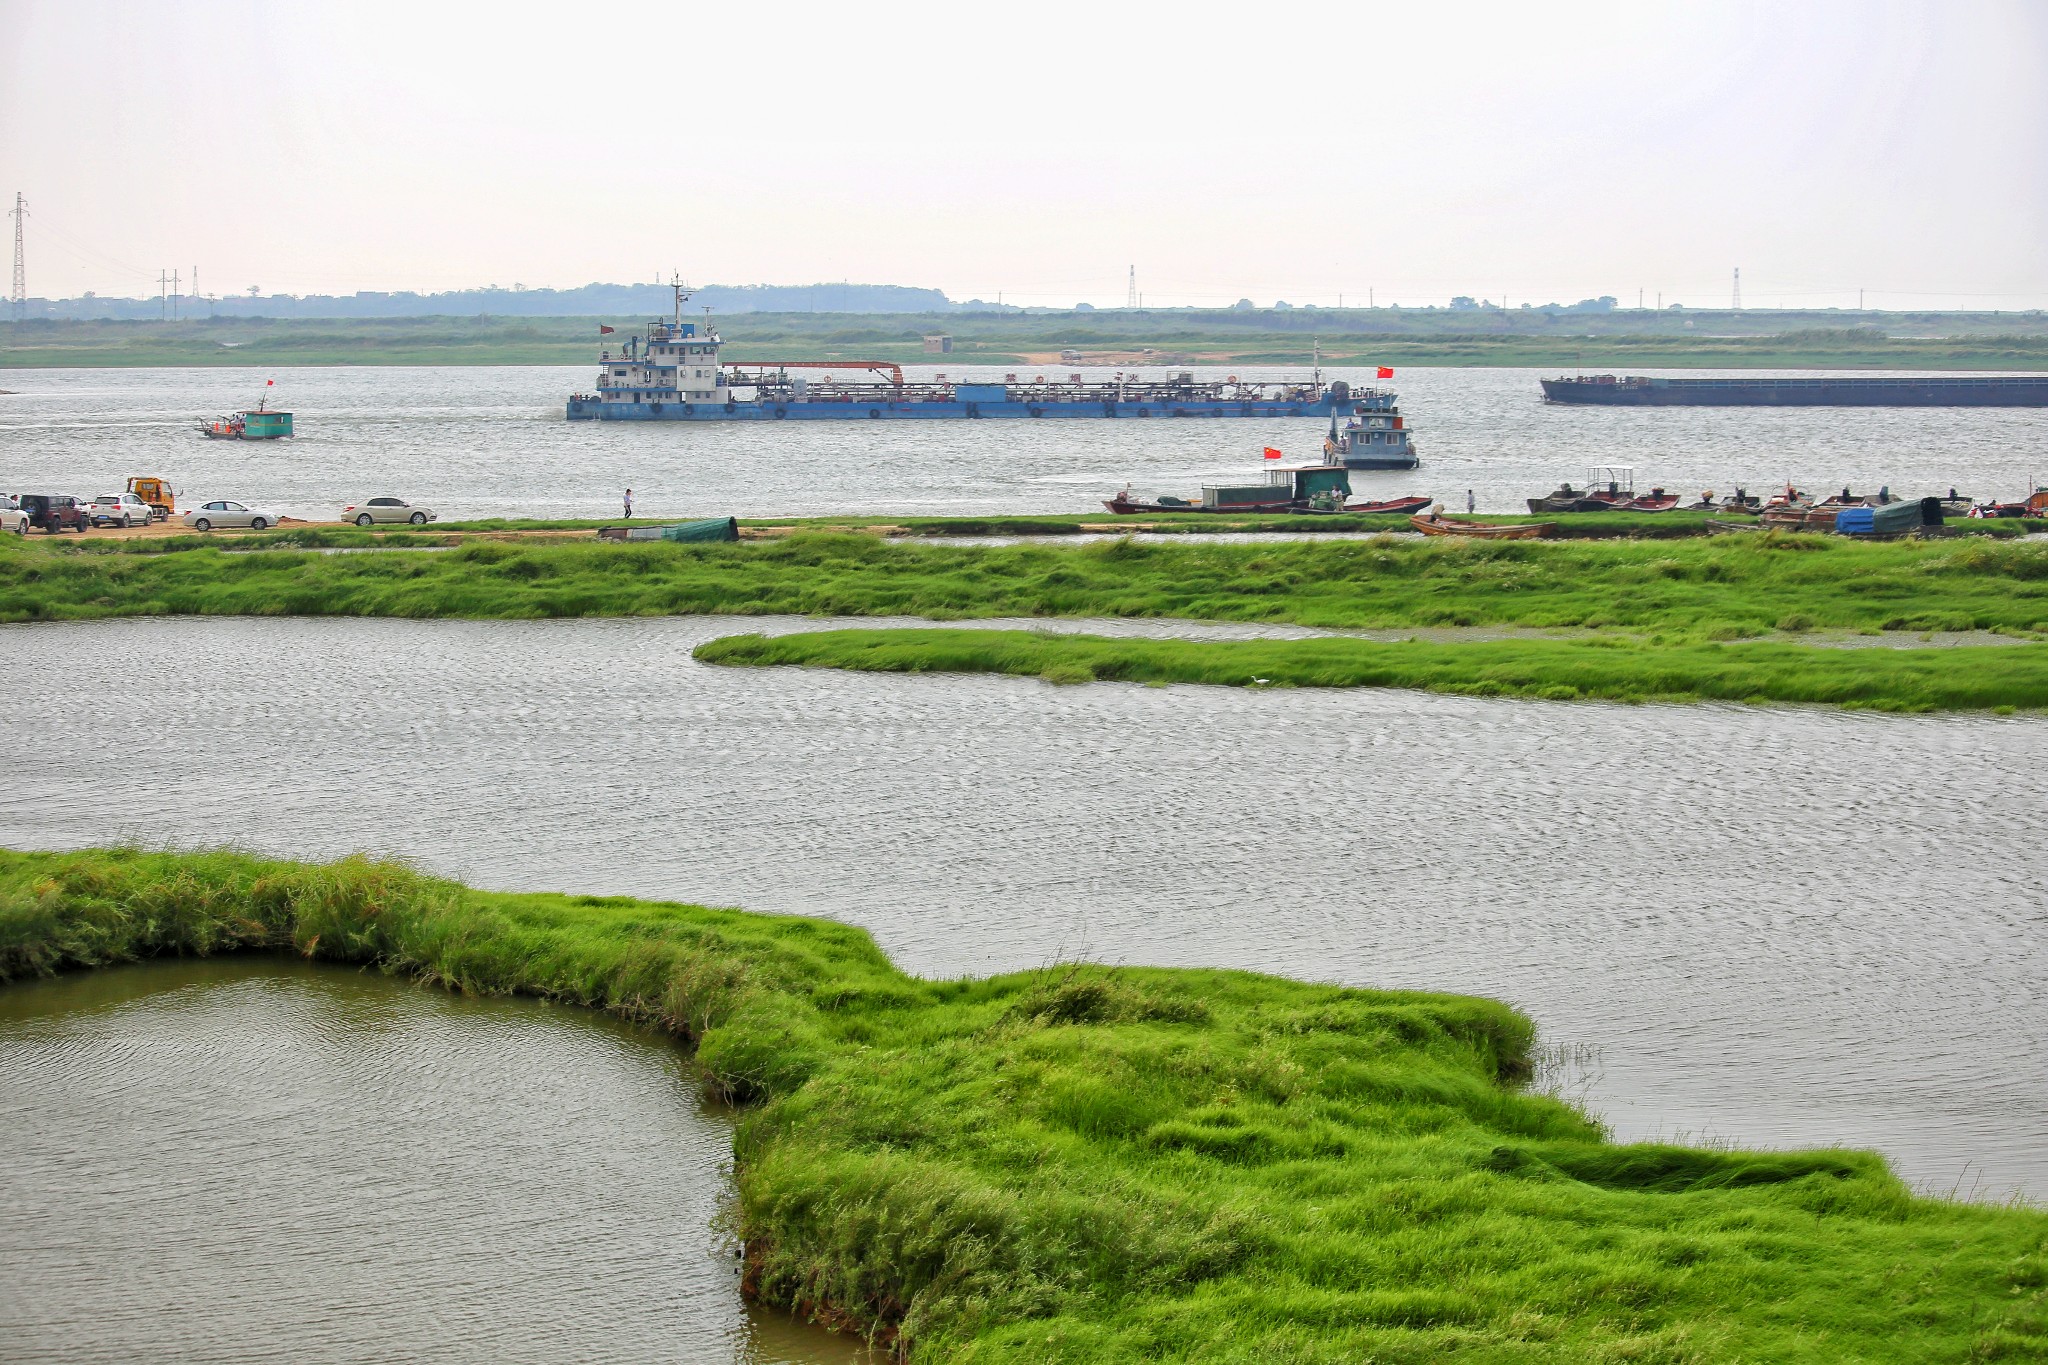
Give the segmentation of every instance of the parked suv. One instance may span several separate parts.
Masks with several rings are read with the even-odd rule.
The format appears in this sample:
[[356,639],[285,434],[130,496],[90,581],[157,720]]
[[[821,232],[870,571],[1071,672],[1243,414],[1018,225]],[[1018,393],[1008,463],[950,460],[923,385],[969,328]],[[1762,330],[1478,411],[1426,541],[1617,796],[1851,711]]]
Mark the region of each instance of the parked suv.
[[65,530],[88,531],[91,524],[85,507],[76,497],[69,495],[41,493],[20,494],[18,500],[23,511],[28,514],[28,524],[50,534]]
[[118,526],[149,525],[153,515],[151,506],[133,492],[97,495],[86,511],[93,526]]
[[11,533],[17,535],[25,535],[28,523],[27,514],[21,511],[13,495],[0,494],[0,533]]

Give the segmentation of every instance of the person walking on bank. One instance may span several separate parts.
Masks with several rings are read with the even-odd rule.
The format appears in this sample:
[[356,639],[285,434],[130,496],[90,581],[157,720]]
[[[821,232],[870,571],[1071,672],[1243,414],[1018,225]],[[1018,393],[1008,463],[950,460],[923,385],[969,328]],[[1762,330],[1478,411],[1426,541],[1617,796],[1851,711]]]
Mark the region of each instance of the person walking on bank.
[[1474,490],[1468,489],[1467,496],[1467,510],[1468,514],[1476,512],[1476,500]]
[[624,492],[623,502],[625,519],[631,519],[633,512],[633,494],[631,489],[627,488]]

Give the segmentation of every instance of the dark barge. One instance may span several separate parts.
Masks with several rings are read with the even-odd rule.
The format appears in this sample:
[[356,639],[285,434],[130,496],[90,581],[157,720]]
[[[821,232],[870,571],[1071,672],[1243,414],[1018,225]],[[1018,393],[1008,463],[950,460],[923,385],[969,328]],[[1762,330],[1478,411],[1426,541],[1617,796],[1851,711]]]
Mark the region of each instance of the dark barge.
[[1977,407],[2048,407],[2048,374],[2024,375],[1959,374],[1935,376],[1869,376],[1686,378],[1592,375],[1539,380],[1546,402],[1625,406],[1699,405],[1714,406]]

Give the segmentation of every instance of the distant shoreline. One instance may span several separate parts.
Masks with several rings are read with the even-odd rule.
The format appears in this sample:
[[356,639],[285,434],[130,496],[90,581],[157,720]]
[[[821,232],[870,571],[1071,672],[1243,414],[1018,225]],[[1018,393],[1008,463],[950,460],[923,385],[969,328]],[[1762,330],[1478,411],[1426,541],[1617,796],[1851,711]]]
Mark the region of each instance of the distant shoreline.
[[[1766,368],[2048,371],[2048,317],[2029,314],[1846,315],[1819,313],[1676,315],[1630,312],[1549,315],[1432,310],[1266,311],[1254,314],[1069,313],[1056,315],[732,314],[717,318],[730,360],[868,360],[949,368],[1030,367],[1034,373],[1085,367],[1133,369],[1233,366],[1306,370],[1318,352],[1325,367],[1395,366],[1544,368],[1563,372]],[[595,367],[602,351],[631,335],[638,318],[487,317],[352,319],[215,318],[169,322],[45,321],[0,324],[0,369],[535,365]],[[952,349],[927,352],[925,337],[942,333]],[[1912,331],[1911,337],[1887,336],[1886,326]]]

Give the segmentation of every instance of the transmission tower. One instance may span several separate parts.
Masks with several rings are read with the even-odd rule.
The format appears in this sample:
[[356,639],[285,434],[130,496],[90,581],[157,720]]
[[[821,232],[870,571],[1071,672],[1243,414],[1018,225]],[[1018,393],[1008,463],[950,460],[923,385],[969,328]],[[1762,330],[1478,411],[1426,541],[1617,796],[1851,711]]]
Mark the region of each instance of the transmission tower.
[[13,267],[10,299],[12,319],[16,321],[25,320],[26,311],[25,268],[23,221],[28,211],[24,196],[18,190],[12,214],[14,221]]
[[1740,275],[1740,268],[1734,268],[1732,298],[1731,308],[1738,311],[1742,309]]
[[1130,309],[1136,309],[1139,305],[1139,296],[1135,278],[1135,264],[1129,267],[1126,307]]

